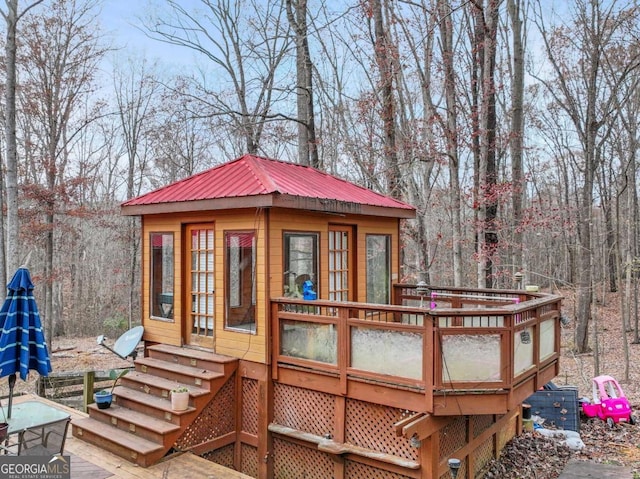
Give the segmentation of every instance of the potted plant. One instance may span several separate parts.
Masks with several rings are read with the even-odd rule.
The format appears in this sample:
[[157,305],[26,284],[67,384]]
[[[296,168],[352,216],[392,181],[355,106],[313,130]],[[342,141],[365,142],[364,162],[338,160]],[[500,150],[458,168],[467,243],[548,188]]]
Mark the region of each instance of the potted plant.
[[177,386],[171,390],[171,399],[172,409],[176,411],[183,411],[187,409],[189,405],[189,391],[187,387],[183,386]]
[[99,391],[94,394],[94,399],[99,409],[105,409],[109,408],[112,402],[113,392],[119,380],[130,371],[127,368],[122,370],[111,370],[109,373],[109,379],[113,381],[111,388],[108,390],[103,390]]

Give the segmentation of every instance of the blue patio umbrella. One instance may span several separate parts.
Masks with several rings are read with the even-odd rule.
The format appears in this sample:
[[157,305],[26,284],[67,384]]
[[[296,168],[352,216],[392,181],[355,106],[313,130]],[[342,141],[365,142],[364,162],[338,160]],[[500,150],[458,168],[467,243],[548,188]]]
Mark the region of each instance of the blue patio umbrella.
[[11,410],[14,384],[18,373],[22,380],[26,380],[30,370],[35,370],[42,376],[46,376],[52,371],[47,347],[36,302],[33,295],[34,286],[27,268],[20,266],[7,286],[7,296],[0,310],[0,377],[9,376],[9,382],[10,392],[9,396],[8,417],[11,417]]

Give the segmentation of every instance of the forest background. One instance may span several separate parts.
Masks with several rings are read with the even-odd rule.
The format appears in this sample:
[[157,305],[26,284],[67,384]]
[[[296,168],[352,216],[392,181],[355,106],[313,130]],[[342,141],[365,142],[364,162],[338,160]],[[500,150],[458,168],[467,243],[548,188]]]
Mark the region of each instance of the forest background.
[[571,292],[564,309],[575,322],[574,348],[579,353],[591,350],[595,305],[608,292],[619,291],[623,330],[637,330],[637,282],[639,274],[638,170],[640,93],[640,7],[637,1],[449,0],[164,0],[146,2],[139,18],[125,19],[161,52],[159,58],[143,54],[143,48],[122,45],[101,21],[114,15],[107,0],[7,0],[0,8],[4,21],[2,141],[0,281],[5,283],[27,256],[48,337],[118,333],[140,321],[140,235],[138,219],[119,216],[122,201],[248,153],[309,165],[415,205],[418,218],[403,223],[403,281],[445,285],[511,288],[528,284]]

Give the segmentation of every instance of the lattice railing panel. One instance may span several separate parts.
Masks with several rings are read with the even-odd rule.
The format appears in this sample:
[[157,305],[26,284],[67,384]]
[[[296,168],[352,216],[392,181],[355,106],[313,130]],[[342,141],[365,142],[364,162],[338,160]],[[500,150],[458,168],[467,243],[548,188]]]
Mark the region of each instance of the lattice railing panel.
[[251,434],[258,434],[258,394],[259,384],[257,380],[242,378],[242,421],[241,430]]
[[474,438],[477,437],[492,426],[495,423],[493,415],[479,415],[475,416],[471,416],[469,418]]
[[227,381],[212,400],[188,428],[184,432],[176,442],[176,449],[183,450],[213,439],[226,434],[235,431],[235,373]]
[[347,479],[410,479],[410,476],[407,476],[371,466],[353,461],[347,460],[345,462],[345,473],[344,478]]
[[329,455],[321,452],[316,449],[306,447],[280,439],[274,438],[273,442],[274,460],[274,479],[296,479],[300,478],[309,479],[326,479],[334,477],[333,461]]
[[460,416],[440,430],[440,459],[448,459],[458,450],[466,445],[467,429],[467,422],[465,416]]
[[496,449],[496,455],[499,455],[508,442],[515,436],[516,432],[517,422],[517,418],[515,417],[507,424],[497,433]]
[[407,439],[396,435],[393,425],[400,420],[415,413],[408,411],[355,400],[347,400],[346,407],[345,434],[345,442],[372,450],[405,458],[410,460],[417,461],[418,450],[410,445]]
[[279,384],[275,384],[274,393],[274,423],[324,437],[326,434],[335,435],[334,430],[335,399],[332,395],[316,391]]
[[234,467],[234,446],[235,445],[231,444],[207,453],[201,456],[210,461],[228,468],[233,469]]
[[246,444],[241,444],[241,472],[246,475],[256,478],[258,477],[258,467],[257,452],[257,448]]
[[473,452],[474,461],[474,477],[480,477],[479,475],[482,471],[485,466],[495,457],[494,451],[494,447],[493,436],[485,441]]

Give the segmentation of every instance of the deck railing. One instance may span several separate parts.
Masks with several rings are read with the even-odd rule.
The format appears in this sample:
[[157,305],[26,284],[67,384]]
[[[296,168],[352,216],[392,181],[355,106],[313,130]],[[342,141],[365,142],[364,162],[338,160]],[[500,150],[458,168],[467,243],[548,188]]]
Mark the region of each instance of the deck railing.
[[508,391],[559,360],[561,296],[518,291],[442,288],[419,289],[414,285],[398,285],[393,288],[396,305],[384,305],[316,300],[309,301],[280,298],[272,300],[273,353],[275,366],[297,367],[337,376],[343,384],[350,380],[368,380],[423,391],[427,393],[499,390]]

